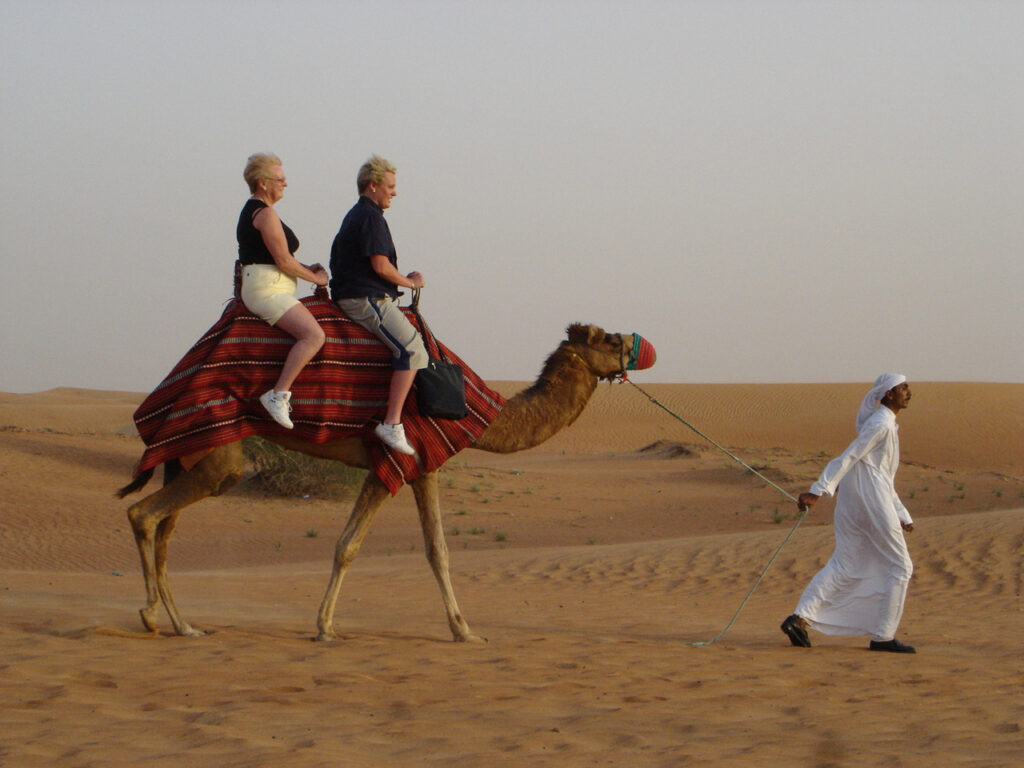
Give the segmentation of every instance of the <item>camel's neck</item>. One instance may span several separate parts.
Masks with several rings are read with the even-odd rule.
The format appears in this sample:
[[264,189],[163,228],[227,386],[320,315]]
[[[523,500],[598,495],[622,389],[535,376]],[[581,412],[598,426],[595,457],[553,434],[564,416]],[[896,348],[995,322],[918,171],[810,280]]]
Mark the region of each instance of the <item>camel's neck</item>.
[[573,423],[583,410],[596,389],[597,379],[582,358],[574,352],[568,344],[563,344],[551,354],[537,380],[533,385],[511,397],[487,430],[471,447],[498,453],[509,453],[534,447],[544,442],[559,431]]

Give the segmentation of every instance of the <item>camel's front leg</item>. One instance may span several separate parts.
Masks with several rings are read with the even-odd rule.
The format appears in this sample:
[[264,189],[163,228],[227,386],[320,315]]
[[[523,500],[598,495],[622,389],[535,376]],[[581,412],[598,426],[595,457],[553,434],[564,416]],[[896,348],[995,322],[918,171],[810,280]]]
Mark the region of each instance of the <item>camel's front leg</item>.
[[333,617],[342,580],[347,569],[356,556],[377,511],[389,494],[386,485],[371,471],[367,477],[348,521],[336,544],[332,573],[318,613],[318,640],[324,641],[336,639],[336,635],[333,626]]
[[449,552],[443,532],[438,493],[437,472],[432,472],[415,479],[412,483],[424,537],[426,554],[441,590],[447,618],[455,641],[474,642],[485,642],[485,639],[472,633],[460,611],[452,587],[449,570]]

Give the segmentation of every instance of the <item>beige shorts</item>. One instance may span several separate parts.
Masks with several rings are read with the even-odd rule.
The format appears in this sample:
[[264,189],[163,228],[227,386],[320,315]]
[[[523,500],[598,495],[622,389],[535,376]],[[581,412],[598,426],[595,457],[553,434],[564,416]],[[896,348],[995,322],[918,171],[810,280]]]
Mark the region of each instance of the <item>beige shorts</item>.
[[377,336],[390,350],[393,356],[393,367],[397,370],[417,370],[427,367],[429,359],[422,337],[400,309],[396,300],[385,297],[374,298],[364,297],[362,298],[339,299],[336,304],[348,317]]
[[300,302],[296,299],[297,279],[285,274],[275,265],[256,264],[243,266],[242,277],[241,298],[248,309],[272,325],[276,323],[285,313]]

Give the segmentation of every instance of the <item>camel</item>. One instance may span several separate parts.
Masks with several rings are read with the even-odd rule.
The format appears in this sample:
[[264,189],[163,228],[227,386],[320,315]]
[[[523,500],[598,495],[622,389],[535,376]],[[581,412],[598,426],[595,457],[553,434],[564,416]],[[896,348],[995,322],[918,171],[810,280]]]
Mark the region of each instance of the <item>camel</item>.
[[[646,344],[647,354],[642,368],[654,363],[653,348],[637,334],[609,334],[597,326],[577,324],[567,327],[567,337],[547,359],[536,382],[512,397],[471,448],[497,453],[512,453],[539,445],[576,420],[594,393],[600,380],[612,381],[624,377],[627,369],[636,368],[638,351]],[[169,541],[181,510],[206,497],[222,495],[243,477],[243,455],[240,441],[217,447],[187,472],[176,460],[164,464],[164,487],[128,507],[127,513],[142,562],[147,601],[140,611],[141,621],[150,632],[157,632],[158,603],[162,602],[178,636],[204,635],[182,618],[169,587],[166,567]],[[442,526],[436,470],[411,481],[425,543],[425,552],[442,594],[444,609],[455,642],[480,642],[484,639],[472,632],[456,601],[449,573],[449,553]],[[333,617],[343,577],[358,552],[378,509],[389,495],[387,487],[373,472],[369,472],[336,545],[332,572],[317,616],[317,640],[336,640]],[[371,467],[362,438],[354,437],[318,444],[276,434],[265,437],[285,448],[363,468]],[[144,487],[154,472],[149,468],[116,493],[120,499]]]

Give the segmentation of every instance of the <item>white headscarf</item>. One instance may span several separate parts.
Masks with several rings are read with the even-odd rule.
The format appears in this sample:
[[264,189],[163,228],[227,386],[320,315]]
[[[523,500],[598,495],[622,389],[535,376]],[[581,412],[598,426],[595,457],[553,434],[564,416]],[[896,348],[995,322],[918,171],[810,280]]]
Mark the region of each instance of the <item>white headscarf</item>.
[[856,422],[856,426],[858,433],[865,422],[876,410],[880,402],[887,392],[907,380],[903,374],[883,373],[875,381],[874,385],[864,398],[858,411]]

